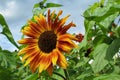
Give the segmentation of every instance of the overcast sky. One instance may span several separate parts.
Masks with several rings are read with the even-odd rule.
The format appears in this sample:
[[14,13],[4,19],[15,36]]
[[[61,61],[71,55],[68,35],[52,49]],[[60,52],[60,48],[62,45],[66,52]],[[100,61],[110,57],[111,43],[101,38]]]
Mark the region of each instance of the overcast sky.
[[[33,14],[32,11],[32,9],[35,3],[37,3],[42,0],[0,0],[0,14],[2,14],[5,18],[9,26],[14,38],[15,38],[15,41],[19,40],[21,37],[21,35],[20,30],[23,25],[27,22],[27,20],[31,18]],[[56,8],[52,8],[52,10],[55,9],[58,13],[58,10],[63,10],[63,15],[62,15],[63,17],[69,14],[71,15],[68,22],[72,21],[76,24],[76,28],[72,28],[68,31],[71,33],[84,33],[84,22],[83,24],[84,18],[81,16],[83,13],[89,6],[98,1],[99,0],[48,0],[48,2],[58,3],[63,5],[62,7]],[[7,39],[6,37],[0,34],[0,45],[3,49],[7,49],[12,51],[16,49]],[[0,33],[2,30],[0,25],[0,27]]]

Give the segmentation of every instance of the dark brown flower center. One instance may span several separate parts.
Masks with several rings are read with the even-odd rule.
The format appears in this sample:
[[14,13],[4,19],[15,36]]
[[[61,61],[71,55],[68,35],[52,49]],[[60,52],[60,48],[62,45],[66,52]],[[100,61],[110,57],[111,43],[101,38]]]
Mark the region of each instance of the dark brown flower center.
[[56,34],[52,31],[46,31],[44,32],[40,35],[38,43],[39,47],[41,50],[42,51],[46,53],[48,53],[52,51],[52,50],[56,48],[57,38]]

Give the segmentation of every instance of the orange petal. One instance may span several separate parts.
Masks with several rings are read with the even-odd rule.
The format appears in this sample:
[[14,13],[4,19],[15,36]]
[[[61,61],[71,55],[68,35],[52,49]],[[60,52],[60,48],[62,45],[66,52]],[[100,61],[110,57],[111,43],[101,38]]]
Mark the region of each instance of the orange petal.
[[63,26],[70,15],[67,16],[63,18],[59,21],[56,29],[56,33],[58,33],[62,27]]
[[72,47],[68,45],[61,43],[63,44],[59,43],[58,46],[58,48],[66,52],[70,52],[72,49]]
[[55,16],[55,9],[51,14],[51,15],[52,20]]
[[53,68],[52,64],[47,68],[47,72],[48,72],[51,77],[52,75],[52,68]]
[[24,38],[18,41],[19,44],[27,44],[34,43],[34,44],[38,42],[38,39],[30,38]]
[[57,62],[59,66],[63,68],[64,69],[66,69],[68,64],[67,63],[65,56],[59,51],[58,50],[59,57]]
[[40,73],[44,70],[45,70],[49,67],[51,63],[50,56],[44,55],[44,54],[41,56],[41,60],[39,66],[40,64],[39,69],[39,73]]
[[62,38],[57,41],[60,41],[60,43],[65,43],[72,47],[77,47],[77,45],[75,45],[75,43],[71,40],[68,38]]
[[39,49],[38,48],[36,44],[32,45],[30,45],[26,47],[19,51],[18,55],[20,55],[26,53],[35,49]]
[[30,69],[33,71],[31,72],[35,72],[39,65],[40,60],[41,60],[40,56],[41,56],[39,52],[39,55],[34,58],[30,63]]
[[33,56],[32,56],[25,61],[27,62],[23,65],[26,66],[38,55],[37,53]]
[[57,51],[53,51],[51,55],[52,59],[53,66],[54,64],[55,66],[58,59],[58,56]]
[[60,10],[57,15],[51,27],[53,28],[51,29],[56,29],[59,25],[60,24],[59,17],[62,13],[62,10]]
[[43,30],[46,30],[47,28],[47,22],[45,17],[41,14],[40,13],[39,17],[34,16],[36,17],[34,17],[39,25]]
[[57,23],[59,19],[58,19],[61,14],[62,14],[62,10],[60,10],[57,15],[55,19],[54,24],[58,24]]
[[48,11],[48,15],[47,19],[48,17],[48,22],[49,26],[51,26],[51,22],[50,13],[50,8]]
[[23,63],[24,61],[24,60],[33,55],[33,56],[37,54],[38,54],[39,50],[35,49],[34,50],[30,50],[23,56],[22,61]]
[[39,34],[37,34],[27,30],[22,30],[22,32],[23,34],[28,36],[31,37],[35,38],[39,38]]
[[41,33],[45,30],[39,26],[39,25],[34,22],[30,20],[28,22],[29,26],[33,29],[34,28],[36,32],[39,32]]
[[75,26],[77,25],[73,24],[73,22],[72,22],[67,25],[65,25],[59,33],[59,34],[63,34],[66,33],[66,32],[70,27]]
[[58,40],[62,39],[67,38],[74,40],[78,40],[79,39],[75,38],[76,37],[72,35],[67,33],[68,34],[63,34],[58,36]]
[[34,16],[34,18],[41,29],[42,30],[44,31],[45,30],[47,25],[46,26],[46,22],[43,22],[45,21],[41,18],[37,16]]

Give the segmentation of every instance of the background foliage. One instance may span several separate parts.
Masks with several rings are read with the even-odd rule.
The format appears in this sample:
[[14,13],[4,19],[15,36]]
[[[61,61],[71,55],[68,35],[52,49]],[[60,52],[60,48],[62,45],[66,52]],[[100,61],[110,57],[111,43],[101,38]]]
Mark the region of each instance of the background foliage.
[[[52,76],[50,76],[45,72],[43,72],[39,78],[37,72],[33,74],[29,69],[29,67],[24,67],[20,59],[17,55],[18,51],[16,49],[13,53],[7,50],[3,50],[0,46],[0,80],[120,80],[120,0],[102,0],[99,2],[97,2],[92,5],[86,10],[85,11],[83,15],[84,19],[84,23],[85,33],[82,42],[77,42],[79,46],[79,49],[74,49],[71,51],[72,55],[64,55],[66,56],[68,60],[69,66],[67,69],[67,74],[68,72],[67,79],[64,71],[60,68],[56,68],[54,71]],[[46,10],[49,8],[62,6],[61,4],[51,3],[47,3],[47,0],[44,0],[40,2],[35,4],[32,11],[33,11],[33,15],[37,15],[41,13],[45,15]],[[2,34],[7,37],[8,41],[10,42],[20,50],[22,46],[18,46],[14,39],[7,23],[1,13],[0,15],[0,25],[2,26],[2,30],[1,34]]]

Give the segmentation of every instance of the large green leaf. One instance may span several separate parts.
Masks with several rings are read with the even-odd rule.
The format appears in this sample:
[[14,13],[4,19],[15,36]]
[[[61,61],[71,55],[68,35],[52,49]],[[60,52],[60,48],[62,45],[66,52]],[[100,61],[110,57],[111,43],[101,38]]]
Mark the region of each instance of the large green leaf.
[[105,59],[106,53],[108,46],[108,45],[104,43],[99,45],[93,50],[95,51],[92,52],[94,60],[92,64],[91,63],[92,70],[93,68],[94,73],[97,73],[103,69],[108,63],[109,62]]
[[1,13],[0,15],[0,25],[2,26],[3,30],[1,33],[5,35],[10,42],[18,48],[19,48],[19,47],[14,40],[14,39],[11,32],[10,31],[10,30],[3,16],[2,15]]
[[106,75],[101,75],[93,79],[94,80],[120,80],[120,75],[116,74],[104,74]]
[[116,39],[110,44],[110,45],[107,50],[106,59],[110,61],[113,60],[113,57],[116,53],[116,51],[117,53],[120,47],[120,38]]

